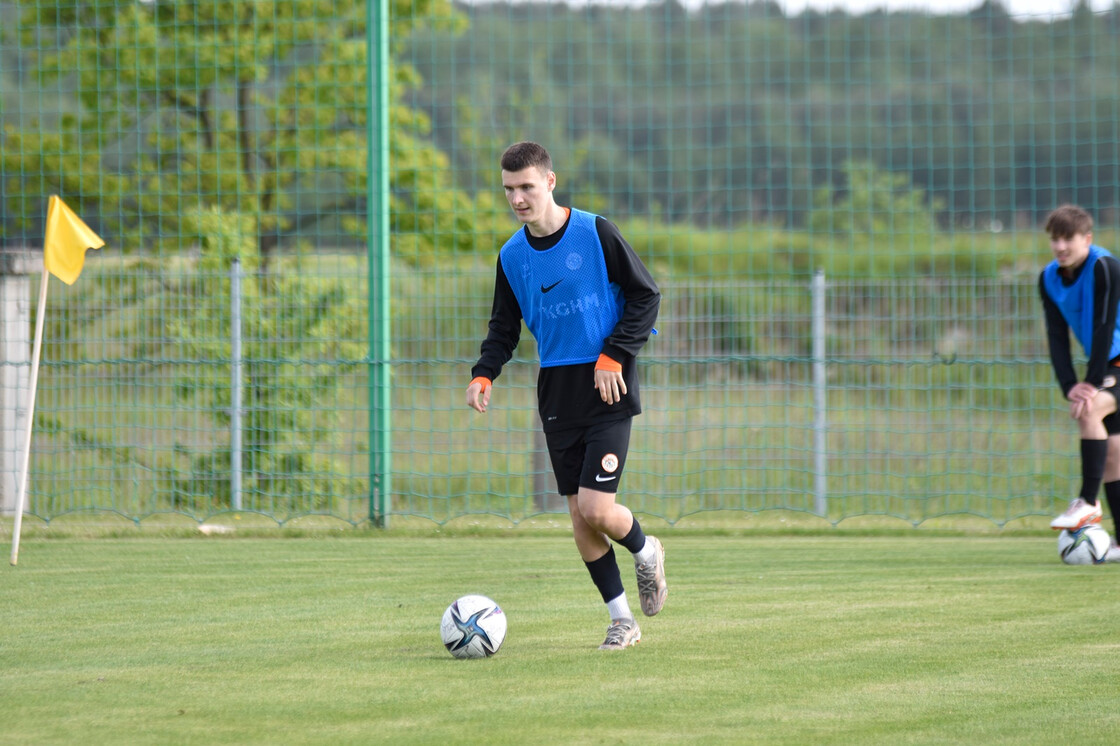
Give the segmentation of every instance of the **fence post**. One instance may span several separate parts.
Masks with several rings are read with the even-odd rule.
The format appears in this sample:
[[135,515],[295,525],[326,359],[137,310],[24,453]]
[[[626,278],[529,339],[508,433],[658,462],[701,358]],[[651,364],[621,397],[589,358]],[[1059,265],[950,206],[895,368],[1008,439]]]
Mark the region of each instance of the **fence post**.
[[367,171],[369,175],[367,190],[367,250],[369,309],[369,385],[370,435],[369,460],[370,492],[369,516],[373,525],[388,529],[392,495],[391,394],[390,244],[389,235],[390,188],[389,170],[389,94],[390,82],[389,29],[390,21],[388,0],[367,0]]
[[231,470],[230,474],[231,508],[238,511],[242,509],[242,338],[242,273],[239,259],[233,259],[230,270],[231,288],[231,394],[230,417],[230,448]]
[[0,515],[11,515],[15,514],[18,489],[17,480],[21,465],[21,441],[27,425],[28,407],[27,397],[30,385],[31,351],[30,323],[32,302],[29,275],[42,271],[42,254],[26,250],[7,250],[0,253]]
[[827,354],[826,309],[827,286],[824,271],[817,269],[811,283],[812,305],[812,340],[814,411],[814,512],[823,517],[827,517],[827,431],[828,427],[827,408],[827,377],[826,358]]

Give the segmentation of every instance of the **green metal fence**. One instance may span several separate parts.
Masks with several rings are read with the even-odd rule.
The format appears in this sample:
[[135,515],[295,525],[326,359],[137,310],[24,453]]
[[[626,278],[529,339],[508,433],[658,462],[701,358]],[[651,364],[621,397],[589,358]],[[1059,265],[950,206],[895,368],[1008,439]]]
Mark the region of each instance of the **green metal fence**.
[[1049,255],[1039,222],[1059,202],[1078,201],[1097,216],[1097,243],[1117,249],[1120,185],[1120,8],[1077,3],[1069,13],[1039,16],[990,2],[969,13],[804,11],[792,15],[775,3],[596,5],[290,0],[215,2],[32,0],[0,3],[0,247],[10,258],[0,279],[4,356],[0,368],[0,512],[9,513],[27,390],[30,292],[49,194],[60,194],[107,242],[73,287],[51,285],[33,441],[28,514],[47,521],[74,514],[281,523],[327,520],[346,524],[548,519],[558,510],[534,409],[535,357],[529,336],[495,387],[492,411],[482,417],[463,406],[463,391],[488,321],[496,250],[515,227],[501,196],[496,158],[511,141],[535,138],[550,147],[559,177],[558,200],[611,217],[649,265],[665,294],[659,331],[642,356],[644,414],[638,419],[623,489],[629,506],[670,522],[781,509],[833,522],[875,514],[918,524],[939,516],[976,515],[997,524],[1051,512],[1074,491],[1076,443],[1046,360],[1035,277]]

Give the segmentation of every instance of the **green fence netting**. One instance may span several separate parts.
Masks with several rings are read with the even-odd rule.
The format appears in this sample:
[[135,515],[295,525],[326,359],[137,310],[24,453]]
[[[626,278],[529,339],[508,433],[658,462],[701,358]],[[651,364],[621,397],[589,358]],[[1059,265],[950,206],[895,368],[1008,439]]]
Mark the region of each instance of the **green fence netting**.
[[[1120,6],[1083,3],[1044,16],[992,1],[968,11],[789,9],[780,2],[595,4],[403,1],[376,7],[354,0],[196,0],[0,1],[0,419],[0,513],[12,515],[28,399],[31,337],[47,198],[57,193],[107,241],[73,287],[51,284],[33,429],[27,514],[46,521],[74,514],[117,514],[135,522],[166,515],[288,524],[321,518],[346,524],[498,520],[507,523],[560,512],[535,413],[535,356],[527,333],[483,417],[464,407],[463,392],[489,317],[496,251],[516,226],[502,196],[497,157],[511,141],[537,139],[553,152],[560,201],[612,218],[652,270],[664,293],[659,329],[641,357],[645,413],[637,420],[623,491],[634,510],[667,521],[783,510],[836,522],[855,516],[889,516],[914,525],[943,516],[977,516],[997,524],[1054,512],[1076,489],[1076,438],[1049,368],[1035,279],[1050,253],[1040,222],[1060,202],[1079,202],[1097,218],[1096,243],[1117,249],[1120,189]],[[384,159],[369,157],[374,119],[388,125]],[[388,410],[374,380],[381,364],[390,372]],[[389,331],[389,361],[375,347],[381,328]],[[387,257],[380,253],[382,209],[387,210]],[[387,17],[383,36],[369,23]]]

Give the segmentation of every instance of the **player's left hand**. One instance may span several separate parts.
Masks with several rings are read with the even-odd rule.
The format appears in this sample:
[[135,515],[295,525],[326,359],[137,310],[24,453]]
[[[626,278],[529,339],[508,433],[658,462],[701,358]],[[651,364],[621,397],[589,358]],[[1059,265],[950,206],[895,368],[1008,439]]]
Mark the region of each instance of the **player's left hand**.
[[490,379],[483,377],[477,377],[472,380],[467,389],[466,394],[467,405],[478,412],[483,413],[487,411],[492,389],[492,383]]
[[621,396],[627,394],[627,389],[625,381],[621,372],[596,369],[594,373],[594,386],[599,392],[602,400],[609,405],[621,401]]

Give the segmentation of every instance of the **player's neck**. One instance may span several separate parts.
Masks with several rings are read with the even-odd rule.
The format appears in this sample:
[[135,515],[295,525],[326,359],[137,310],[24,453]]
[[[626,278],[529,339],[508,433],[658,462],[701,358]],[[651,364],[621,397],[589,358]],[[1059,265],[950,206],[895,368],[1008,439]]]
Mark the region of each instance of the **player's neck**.
[[1060,268],[1059,272],[1065,279],[1070,280],[1076,279],[1084,267],[1088,257],[1086,257],[1074,265]]
[[567,220],[570,212],[569,208],[559,206],[553,203],[541,220],[526,225],[530,234],[535,237],[543,237],[551,235],[555,233],[561,229]]

